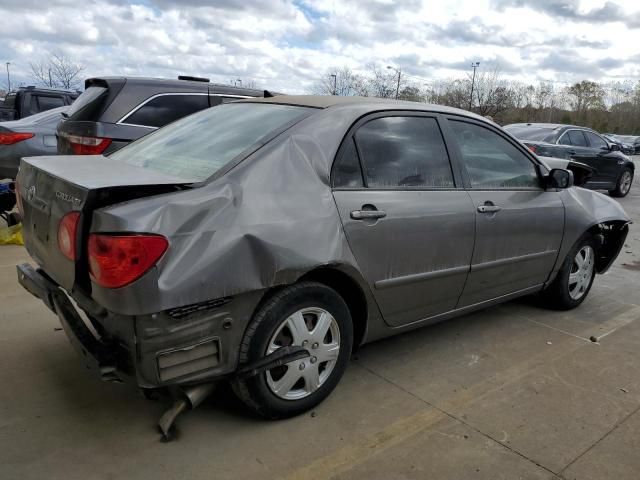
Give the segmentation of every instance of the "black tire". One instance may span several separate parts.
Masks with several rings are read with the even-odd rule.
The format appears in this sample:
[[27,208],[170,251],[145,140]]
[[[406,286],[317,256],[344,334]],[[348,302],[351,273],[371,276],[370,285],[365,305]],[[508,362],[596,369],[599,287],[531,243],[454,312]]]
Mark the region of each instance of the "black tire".
[[[240,364],[246,364],[257,360],[265,356],[271,340],[286,319],[295,313],[306,308],[320,308],[330,313],[336,321],[340,339],[338,356],[330,372],[318,389],[303,398],[290,400],[277,396],[270,388],[267,382],[267,373],[263,373],[251,378],[233,381],[232,386],[235,393],[250,409],[260,415],[271,419],[286,418],[300,414],[314,407],[324,400],[335,389],[347,366],[353,345],[353,330],[352,321],[348,307],[343,298],[332,289],[321,283],[306,281],[285,288],[277,292],[262,305],[255,314],[246,331],[240,347]],[[283,368],[298,368],[299,360]],[[304,358],[303,363],[311,360]]]
[[[597,256],[596,242],[591,235],[585,235],[574,245],[567,255],[555,279],[541,294],[543,302],[546,307],[558,310],[569,310],[577,307],[585,300],[592,286],[596,272],[595,267],[595,260]],[[574,260],[578,253],[586,246],[591,247],[594,255],[593,260],[594,264],[586,288],[579,298],[573,298],[570,293],[569,276],[574,268]]]
[[[631,186],[633,181],[634,173],[629,167],[625,167],[621,173],[616,183],[616,188],[609,191],[610,196],[614,197],[621,198],[625,197],[631,190]],[[625,175],[630,175],[630,180],[631,184],[627,187],[624,183]]]

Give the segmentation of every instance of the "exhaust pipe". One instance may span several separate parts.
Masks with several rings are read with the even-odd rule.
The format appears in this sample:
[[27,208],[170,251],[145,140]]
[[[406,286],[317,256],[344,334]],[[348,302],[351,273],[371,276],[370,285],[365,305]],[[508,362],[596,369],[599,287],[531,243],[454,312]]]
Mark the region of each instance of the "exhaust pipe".
[[187,409],[192,410],[202,403],[213,391],[216,385],[215,383],[209,383],[190,387],[183,388],[180,392],[180,397],[176,399],[172,406],[163,414],[158,423],[159,428],[163,437],[162,440],[166,442],[172,440],[173,426],[178,416]]

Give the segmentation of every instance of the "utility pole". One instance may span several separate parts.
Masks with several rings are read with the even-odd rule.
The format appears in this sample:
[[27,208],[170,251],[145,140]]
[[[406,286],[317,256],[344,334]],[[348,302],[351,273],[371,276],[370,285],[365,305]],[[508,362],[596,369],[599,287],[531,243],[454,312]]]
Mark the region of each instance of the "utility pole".
[[397,69],[391,66],[387,66],[387,70],[388,69],[394,70],[397,74],[397,85],[396,89],[395,98],[397,100],[399,95],[399,91],[401,76],[401,70],[399,69]]
[[11,87],[10,78],[9,68],[10,62],[6,62],[7,75],[8,91],[7,93],[11,91]]
[[330,74],[331,77],[333,77],[333,88],[332,95],[337,95],[337,74]]
[[241,88],[242,86],[242,79],[238,78],[237,81],[240,85]]
[[473,72],[471,89],[471,93],[469,103],[469,111],[471,111],[472,110],[473,96],[474,87],[476,71],[476,68],[478,68],[480,64],[480,62],[472,62],[471,67],[473,68]]

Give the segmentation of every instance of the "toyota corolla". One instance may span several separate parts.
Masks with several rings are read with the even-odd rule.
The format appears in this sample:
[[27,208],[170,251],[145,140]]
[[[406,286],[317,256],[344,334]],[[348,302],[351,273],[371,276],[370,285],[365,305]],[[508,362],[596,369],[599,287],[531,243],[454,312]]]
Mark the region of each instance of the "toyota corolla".
[[295,415],[320,403],[338,384],[354,347],[528,294],[539,294],[541,302],[552,308],[571,309],[585,300],[596,274],[605,272],[616,258],[627,234],[629,218],[613,198],[574,186],[571,171],[549,168],[513,137],[488,120],[461,110],[416,103],[357,98],[282,96],[226,104],[192,114],[108,156],[60,156],[23,159],[17,181],[26,246],[36,265],[18,265],[18,281],[56,314],[80,356],[106,380],[132,380],[145,390],[170,386],[182,388],[193,407],[215,381],[226,378],[249,408],[271,419]]

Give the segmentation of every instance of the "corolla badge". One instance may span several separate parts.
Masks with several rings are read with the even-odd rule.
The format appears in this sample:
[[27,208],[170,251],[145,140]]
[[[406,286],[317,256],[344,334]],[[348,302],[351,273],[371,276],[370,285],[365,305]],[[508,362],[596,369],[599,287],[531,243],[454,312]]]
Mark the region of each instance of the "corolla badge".
[[36,192],[36,187],[34,186],[32,186],[28,188],[27,193],[27,198],[28,200],[32,200],[35,198]]
[[82,200],[69,194],[62,192],[58,191],[57,190],[55,194],[57,199],[67,202],[71,203],[75,206],[81,205],[82,201]]

